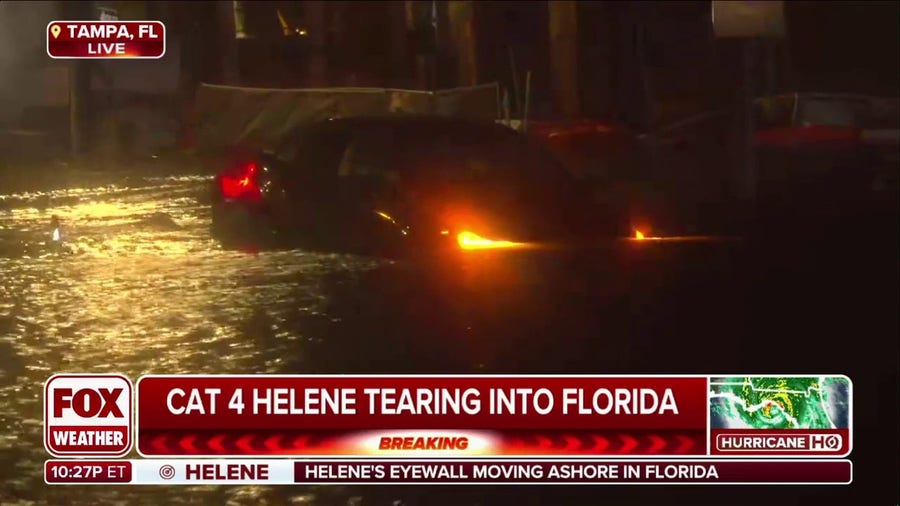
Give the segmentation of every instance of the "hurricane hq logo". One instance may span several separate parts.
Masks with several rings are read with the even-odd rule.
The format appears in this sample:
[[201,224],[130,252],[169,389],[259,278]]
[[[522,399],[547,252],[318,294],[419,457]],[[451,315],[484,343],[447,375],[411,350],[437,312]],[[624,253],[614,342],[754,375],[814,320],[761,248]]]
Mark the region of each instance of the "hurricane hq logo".
[[132,444],[132,385],[128,379],[120,375],[98,375],[61,374],[51,377],[45,384],[44,404],[45,416],[45,447],[50,454],[56,456],[123,456],[130,451]]
[[844,444],[840,434],[810,434],[810,450],[815,451],[835,452],[840,450]]

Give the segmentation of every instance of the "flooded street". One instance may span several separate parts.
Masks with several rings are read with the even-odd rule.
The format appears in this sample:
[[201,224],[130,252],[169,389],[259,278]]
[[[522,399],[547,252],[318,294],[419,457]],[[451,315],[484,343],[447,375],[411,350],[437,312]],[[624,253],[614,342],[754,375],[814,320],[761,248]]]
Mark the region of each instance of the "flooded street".
[[[571,487],[453,488],[223,487],[49,487],[43,483],[42,383],[56,372],[120,372],[134,379],[149,373],[357,373],[361,372],[650,373],[846,373],[852,377],[861,411],[896,390],[896,341],[883,341],[896,291],[881,291],[897,275],[878,267],[891,251],[865,249],[872,267],[845,275],[820,259],[786,260],[773,267],[758,255],[748,271],[738,275],[745,253],[733,250],[704,255],[694,266],[670,257],[632,256],[622,265],[623,279],[591,278],[562,292],[522,292],[467,301],[483,309],[466,313],[460,295],[431,289],[390,262],[353,256],[300,251],[246,252],[224,250],[209,237],[208,176],[172,170],[179,175],[101,173],[72,178],[52,190],[26,189],[0,193],[0,475],[0,505],[229,504],[390,505],[593,504],[640,500],[721,504],[721,499],[693,488]],[[878,440],[864,431],[896,425],[896,412],[860,412],[856,421],[855,456],[879,454]],[[855,483],[876,483],[872,462],[856,467]],[[57,214],[62,225],[62,247],[51,242],[51,217]],[[748,502],[769,489],[741,490]],[[824,493],[805,491],[807,499],[821,502]]]
[[[317,339],[316,329],[333,323],[326,314],[321,284],[328,275],[359,272],[375,267],[376,261],[335,255],[292,252],[250,254],[222,250],[209,238],[207,209],[202,205],[209,181],[205,176],[122,178],[104,185],[0,196],[0,425],[0,464],[5,475],[0,496],[1,504],[266,504],[276,491],[243,489],[191,492],[178,489],[96,488],[73,494],[72,489],[44,487],[42,475],[42,383],[54,372],[121,372],[133,378],[150,373],[303,373],[303,352],[308,343]],[[62,252],[51,243],[50,218],[58,214],[64,229]],[[291,492],[301,504],[309,498],[302,491]],[[284,504],[283,489],[275,503]]]

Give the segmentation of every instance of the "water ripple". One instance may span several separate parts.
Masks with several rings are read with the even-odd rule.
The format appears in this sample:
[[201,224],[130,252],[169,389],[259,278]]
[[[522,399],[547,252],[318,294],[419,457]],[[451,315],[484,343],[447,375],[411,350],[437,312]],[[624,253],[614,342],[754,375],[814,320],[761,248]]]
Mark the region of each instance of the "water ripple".
[[[248,254],[223,250],[208,236],[209,214],[204,202],[208,189],[209,176],[186,175],[163,177],[130,177],[123,183],[0,195],[0,393],[0,467],[4,476],[0,499],[3,505],[100,504],[319,504],[319,495],[310,489],[249,487],[143,488],[49,487],[43,484],[42,463],[47,457],[42,446],[42,384],[54,372],[121,372],[133,378],[150,373],[302,373],[303,347],[322,337],[310,334],[316,325],[297,326],[298,315],[318,315],[327,312],[321,279],[331,273],[363,271],[374,266],[374,261],[348,256],[319,254],[297,251]],[[50,239],[49,219],[55,214],[62,221],[64,248],[58,248]]]

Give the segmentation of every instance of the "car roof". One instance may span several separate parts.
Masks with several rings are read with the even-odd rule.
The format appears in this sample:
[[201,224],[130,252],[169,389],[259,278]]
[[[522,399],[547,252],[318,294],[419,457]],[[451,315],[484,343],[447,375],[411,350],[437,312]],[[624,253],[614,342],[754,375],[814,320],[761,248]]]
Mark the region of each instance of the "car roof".
[[492,121],[433,115],[414,115],[397,113],[396,114],[364,115],[326,118],[299,124],[287,131],[276,145],[271,146],[267,151],[276,152],[293,149],[289,147],[300,138],[320,132],[331,132],[340,134],[365,135],[379,128],[395,127],[407,133],[420,133],[426,136],[444,133],[463,133],[486,139],[499,139],[503,138],[527,140],[527,137],[514,129],[502,124]]
[[487,129],[500,132],[506,130],[515,132],[509,128],[491,121],[475,120],[466,118],[429,115],[386,114],[382,115],[352,116],[348,117],[333,117],[316,123],[317,126],[332,125],[343,129],[354,130],[382,126],[386,126],[406,128],[438,128],[451,130],[460,129]]

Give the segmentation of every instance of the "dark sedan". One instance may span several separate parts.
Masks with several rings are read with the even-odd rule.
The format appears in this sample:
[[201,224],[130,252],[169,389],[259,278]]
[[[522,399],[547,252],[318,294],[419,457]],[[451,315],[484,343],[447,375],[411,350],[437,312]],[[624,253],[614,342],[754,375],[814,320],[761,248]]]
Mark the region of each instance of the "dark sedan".
[[620,233],[614,223],[592,207],[586,194],[557,160],[525,137],[504,126],[446,118],[391,116],[383,117],[333,119],[312,124],[286,136],[281,146],[273,151],[233,156],[216,179],[213,202],[213,234],[225,243],[238,246],[294,246],[395,257],[453,254],[470,250],[551,249],[578,246]]

